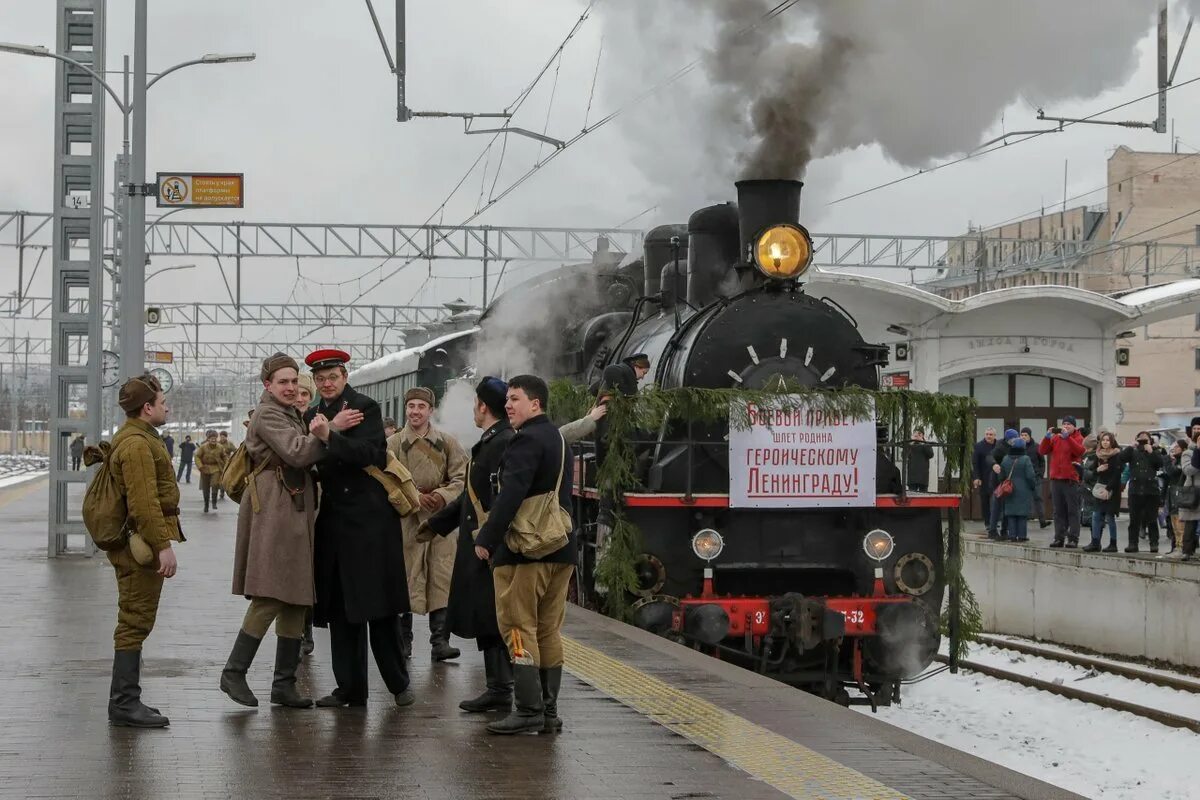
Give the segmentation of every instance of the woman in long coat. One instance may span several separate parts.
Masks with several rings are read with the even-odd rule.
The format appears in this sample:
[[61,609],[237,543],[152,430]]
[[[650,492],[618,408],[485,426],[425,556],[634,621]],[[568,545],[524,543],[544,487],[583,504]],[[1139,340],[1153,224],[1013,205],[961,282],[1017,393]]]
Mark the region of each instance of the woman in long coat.
[[312,700],[296,694],[295,671],[299,661],[306,613],[314,602],[313,555],[317,497],[310,467],[325,456],[325,446],[311,434],[294,405],[298,379],[298,365],[291,357],[278,353],[264,361],[261,375],[265,390],[249,422],[244,442],[253,472],[241,499],[238,518],[232,593],[250,598],[250,605],[221,678],[221,687],[235,702],[252,707],[258,704],[246,681],[246,673],[271,623],[275,622],[277,637],[276,667],[270,702],[293,707],[310,707]]
[[[1084,458],[1084,486],[1092,497],[1092,542],[1083,549],[1088,552],[1099,552],[1105,524],[1109,529],[1110,543],[1102,552],[1118,552],[1116,518],[1120,511],[1121,475],[1124,464],[1121,450],[1112,432],[1104,431],[1099,434],[1096,451]],[[1108,498],[1095,497],[1095,486],[1103,486],[1108,492]]]

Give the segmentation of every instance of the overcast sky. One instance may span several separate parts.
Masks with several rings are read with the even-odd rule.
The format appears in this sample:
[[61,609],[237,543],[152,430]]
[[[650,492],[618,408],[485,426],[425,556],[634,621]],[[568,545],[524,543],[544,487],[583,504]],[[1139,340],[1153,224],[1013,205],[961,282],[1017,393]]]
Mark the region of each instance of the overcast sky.
[[[155,0],[150,7],[150,64],[160,68],[209,52],[256,51],[255,63],[192,67],[164,79],[150,93],[148,170],[238,171],[246,173],[246,208],[236,212],[183,211],[194,219],[277,221],[417,223],[427,220],[481,152],[489,137],[464,136],[454,120],[395,121],[395,86],[364,5],[356,0]],[[1113,127],[1082,125],[831,206],[826,201],[910,174],[915,168],[892,163],[874,146],[862,146],[811,165],[802,220],[817,232],[954,234],[1054,205],[1063,197],[1063,163],[1069,161],[1067,194],[1076,194],[1105,185],[1105,159],[1118,144],[1146,150],[1170,150],[1170,136]],[[734,196],[686,198],[667,184],[674,168],[679,188],[714,183],[692,179],[704,163],[703,137],[680,125],[679,103],[706,92],[705,75],[700,72],[624,112],[615,122],[582,139],[478,220],[487,224],[608,226],[633,218],[642,227],[683,220],[684,209]],[[581,0],[454,0],[438,2],[409,2],[408,92],[416,110],[499,111],[514,100],[554,51],[587,5]],[[617,19],[630,0],[601,0],[513,122],[565,140],[695,58],[707,43],[693,41],[706,27],[681,19],[677,0],[640,0],[640,15],[661,13],[685,35],[638,37],[637,26]],[[247,260],[243,296],[252,301],[346,302],[369,288],[364,302],[393,304],[479,297],[476,265],[435,264],[433,279],[421,263],[380,285],[374,279],[334,286],[371,270],[373,262],[309,260],[297,264],[281,259]],[[0,209],[49,210],[53,136],[52,61],[0,53]],[[456,224],[525,171],[540,156],[538,143],[512,138],[497,176],[500,147],[485,158],[489,171],[477,168],[439,218]],[[1150,92],[1155,88],[1154,44],[1149,21],[1131,36],[1133,73],[1098,94],[1054,103],[1050,112],[1082,116]],[[54,45],[54,2],[0,0],[0,41]],[[211,260],[148,287],[148,300],[221,300],[225,292]],[[1199,82],[1170,94],[1170,115],[1185,150],[1200,146]],[[132,0],[109,2],[108,69],[117,71],[132,42]],[[985,140],[1007,131],[1037,129],[1033,107],[1044,99],[1026,96],[999,110]],[[913,111],[932,130],[947,123],[973,89],[969,76],[956,86],[952,75],[939,107]],[[0,291],[15,289],[15,257],[11,248],[0,248]],[[1176,83],[1200,75],[1199,44],[1183,56]],[[1150,99],[1112,115],[1121,119],[1152,119],[1157,108]],[[109,106],[107,152],[120,148],[120,116]],[[250,328],[212,338],[279,339],[283,333]],[[1014,61],[1026,58],[1021,37],[1005,34],[1004,50]],[[375,0],[386,32],[392,30],[394,13],[390,0]],[[49,266],[43,262],[32,294],[49,295]],[[1173,48],[1182,32],[1183,10],[1173,6]],[[803,22],[799,17],[777,22],[791,36]],[[513,280],[532,273],[513,263]],[[724,163],[714,174],[731,176],[735,169]],[[1105,199],[1102,191],[1071,205]],[[0,320],[0,336],[10,333],[11,323]],[[658,142],[647,130],[670,132]],[[1078,68],[1065,58],[1056,69]]]

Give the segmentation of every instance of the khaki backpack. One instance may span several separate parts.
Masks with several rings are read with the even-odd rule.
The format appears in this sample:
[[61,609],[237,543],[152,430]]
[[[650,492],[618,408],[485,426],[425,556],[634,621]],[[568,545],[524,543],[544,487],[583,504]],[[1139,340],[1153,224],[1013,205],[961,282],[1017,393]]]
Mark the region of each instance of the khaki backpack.
[[374,466],[365,467],[364,471],[382,485],[387,492],[389,502],[402,518],[420,509],[420,494],[408,470],[397,458],[394,454],[388,451],[386,468],[382,470]]
[[127,544],[127,527],[128,512],[126,500],[109,465],[114,452],[112,445],[109,441],[102,441],[97,445],[89,446],[84,450],[83,463],[88,466],[100,464],[87,488],[83,501],[82,515],[85,526],[96,547],[104,551],[121,551]]
[[247,488],[251,488],[251,496],[253,508],[256,513],[260,510],[257,493],[253,485],[254,480],[267,464],[266,460],[254,467],[244,441],[236,449],[227,462],[220,476],[219,484],[227,496],[236,503],[240,502]]

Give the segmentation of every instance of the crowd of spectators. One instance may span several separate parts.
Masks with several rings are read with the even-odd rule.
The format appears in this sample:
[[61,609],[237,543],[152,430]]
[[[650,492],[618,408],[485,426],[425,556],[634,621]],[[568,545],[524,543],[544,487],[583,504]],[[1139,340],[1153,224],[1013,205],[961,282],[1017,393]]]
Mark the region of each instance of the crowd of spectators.
[[[1168,451],[1156,443],[1148,431],[1138,432],[1133,443],[1122,447],[1113,431],[1092,432],[1078,426],[1074,417],[1065,416],[1059,425],[1051,428],[1035,443],[1031,429],[1005,429],[1001,437],[990,427],[973,449],[972,476],[989,540],[1027,542],[1028,519],[1036,517],[1041,527],[1055,526],[1050,548],[1078,548],[1082,526],[1090,528],[1090,541],[1080,549],[1087,552],[1118,553],[1118,520],[1123,512],[1128,518],[1125,553],[1140,553],[1144,545],[1150,554],[1160,554],[1160,531],[1166,541],[1165,557],[1192,560],[1197,549],[1197,526],[1200,519],[1200,448],[1200,417],[1193,418],[1186,437],[1175,440]],[[1043,502],[1043,481],[1049,480],[1052,521],[1047,519]]]

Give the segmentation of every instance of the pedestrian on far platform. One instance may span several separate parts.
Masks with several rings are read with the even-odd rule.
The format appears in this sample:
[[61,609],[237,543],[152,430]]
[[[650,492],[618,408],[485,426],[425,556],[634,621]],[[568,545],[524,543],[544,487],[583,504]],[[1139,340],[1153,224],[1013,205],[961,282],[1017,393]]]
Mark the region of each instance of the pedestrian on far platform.
[[79,471],[82,467],[82,459],[86,445],[85,436],[79,433],[70,443],[70,453],[72,461],[72,471]]
[[1181,485],[1183,477],[1182,459],[1188,449],[1189,443],[1187,439],[1181,438],[1175,441],[1168,453],[1164,463],[1163,476],[1165,486],[1164,501],[1167,522],[1166,531],[1169,547],[1167,554],[1177,556],[1181,553],[1183,537],[1183,523],[1179,517],[1179,509],[1173,489]]
[[1074,416],[1067,415],[1062,420],[1060,427],[1049,429],[1039,444],[1038,452],[1049,461],[1048,471],[1051,482],[1051,493],[1054,512],[1055,533],[1050,548],[1077,547],[1080,530],[1080,500],[1078,492],[1080,477],[1074,465],[1084,453],[1083,439],[1078,430]]
[[190,435],[186,435],[184,440],[180,445],[180,461],[176,478],[177,483],[184,478],[186,473],[186,483],[190,484],[190,480],[192,472],[193,460],[197,447]]
[[1033,513],[1033,497],[1038,485],[1031,461],[1026,452],[1026,445],[1022,436],[1012,438],[1009,453],[1000,464],[1002,480],[1011,480],[1013,492],[1003,499],[1003,508],[1007,521],[1007,540],[1014,542],[1028,542],[1027,531],[1028,518]]
[[1043,484],[1045,477],[1045,459],[1038,451],[1037,444],[1033,437],[1032,430],[1024,426],[1021,430],[1021,437],[1025,443],[1025,451],[1030,460],[1036,479],[1033,502],[1035,514],[1039,521],[1039,527],[1043,529],[1051,524],[1046,515],[1043,494]]
[[1109,544],[1102,552],[1117,552],[1117,517],[1120,508],[1121,486],[1121,476],[1124,465],[1123,455],[1114,434],[1104,430],[1098,435],[1096,451],[1084,457],[1084,486],[1091,495],[1092,516],[1091,520],[1092,540],[1084,549],[1088,552],[1099,552],[1105,526],[1109,532]]
[[989,426],[984,432],[983,438],[974,445],[972,460],[972,485],[978,493],[982,519],[985,525],[990,527],[992,492],[994,488],[993,483],[993,473],[988,465],[987,460],[996,444],[996,429]]
[[1007,517],[1004,507],[1005,498],[995,498],[994,489],[1004,480],[1005,474],[1000,466],[1009,453],[1013,442],[1020,438],[1016,430],[1009,428],[1004,431],[1003,438],[997,441],[986,461],[992,477],[993,495],[991,501],[991,512],[987,534],[989,539],[1000,540],[1008,538],[1007,527]]
[[164,434],[163,441],[168,451],[168,455],[173,461],[175,450],[175,441],[173,437],[170,433]]
[[206,433],[205,442],[197,449],[196,458],[200,475],[200,489],[204,498],[204,513],[208,513],[210,506],[215,513],[218,496],[218,484],[227,460],[226,451],[220,444],[216,430],[209,429]]
[[[1198,542],[1198,524],[1200,524],[1200,506],[1192,509],[1181,507],[1178,515],[1184,526],[1181,561],[1190,561],[1195,556]],[[1183,476],[1180,485],[1200,488],[1200,451],[1197,447],[1197,442],[1200,442],[1200,431],[1194,418],[1192,428],[1196,432],[1181,460]]]
[[1148,538],[1150,553],[1157,553],[1159,532],[1157,519],[1161,496],[1158,477],[1166,462],[1166,455],[1161,449],[1154,446],[1147,430],[1136,433],[1135,443],[1123,451],[1122,458],[1129,471],[1128,492],[1129,519],[1127,552],[1138,552],[1140,534],[1144,532]]

